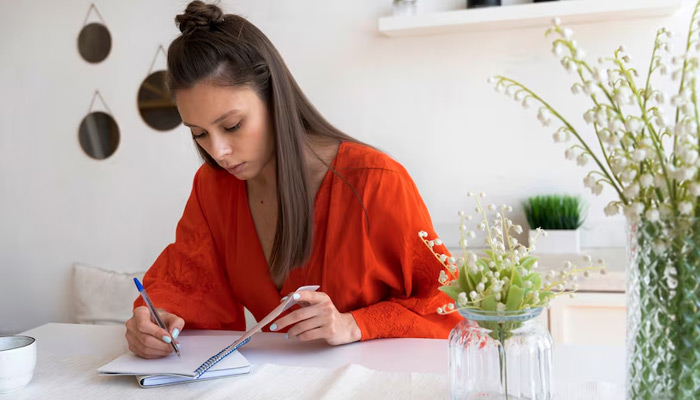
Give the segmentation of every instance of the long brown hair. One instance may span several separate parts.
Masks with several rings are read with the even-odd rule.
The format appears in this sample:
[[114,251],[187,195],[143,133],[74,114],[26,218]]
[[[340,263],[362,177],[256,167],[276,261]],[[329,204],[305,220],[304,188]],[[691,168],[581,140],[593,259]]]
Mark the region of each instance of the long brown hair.
[[[310,257],[313,238],[313,202],[304,154],[312,136],[360,143],[331,125],[315,108],[300,89],[279,53],[270,41],[258,28],[241,16],[223,13],[218,6],[200,1],[191,1],[183,14],[176,16],[175,20],[182,34],[171,43],[168,52],[168,86],[174,96],[179,89],[190,88],[203,79],[222,86],[245,87],[253,89],[266,105],[271,116],[275,135],[278,214],[276,229],[270,261],[270,271],[275,282],[281,282],[289,273],[291,269],[303,265]],[[206,163],[217,170],[221,168],[197,143],[197,150]]]

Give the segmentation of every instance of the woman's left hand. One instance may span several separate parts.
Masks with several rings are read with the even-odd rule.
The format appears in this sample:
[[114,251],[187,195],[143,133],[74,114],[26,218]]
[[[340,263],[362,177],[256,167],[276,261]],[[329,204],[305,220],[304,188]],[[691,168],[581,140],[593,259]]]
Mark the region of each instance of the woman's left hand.
[[359,341],[361,337],[361,332],[351,313],[340,313],[326,293],[314,291],[300,291],[291,294],[302,308],[298,309],[279,319],[270,327],[270,331],[277,331],[291,326],[287,333],[289,340],[295,337],[302,341],[308,341],[318,339],[324,339],[329,345],[339,345]]

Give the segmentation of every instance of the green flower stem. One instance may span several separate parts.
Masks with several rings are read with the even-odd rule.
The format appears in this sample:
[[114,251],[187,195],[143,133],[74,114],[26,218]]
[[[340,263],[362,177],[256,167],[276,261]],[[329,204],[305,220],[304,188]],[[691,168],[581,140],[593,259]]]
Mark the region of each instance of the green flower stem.
[[658,44],[660,41],[661,35],[666,34],[666,30],[663,28],[657,31],[656,35],[655,44],[652,52],[651,59],[647,75],[645,86],[645,92],[644,100],[642,106],[642,110],[646,110],[646,106],[648,99],[650,95],[651,76],[656,68],[654,64],[657,58],[656,54],[658,49]]
[[[591,266],[580,268],[575,268],[568,271],[564,274],[563,278],[579,273],[587,271],[595,271],[606,270],[604,265],[599,266]],[[553,288],[560,284],[566,283],[566,279],[560,279],[552,282],[549,286],[543,288],[542,291],[549,291]],[[561,291],[563,292],[557,293],[557,295],[571,293],[566,291]]]
[[501,218],[504,235],[504,239],[507,243],[509,249],[512,254],[513,247],[511,246],[509,232],[508,234],[509,228],[508,230],[506,226],[505,215],[501,213]]
[[[695,31],[694,27],[696,26],[697,22],[698,9],[700,11],[700,2],[697,2],[691,19],[690,28],[689,27],[686,43],[686,49],[685,54],[688,55],[692,42],[692,36]],[[683,67],[682,68],[681,79],[678,93],[681,94],[685,86],[686,74],[688,66],[689,61],[687,57],[684,57]],[[680,119],[680,107],[677,107],[676,111],[675,122],[678,123]],[[675,154],[677,147],[677,142],[678,136],[676,135],[673,142],[674,143],[673,148]]]
[[[594,130],[604,158],[606,160],[606,164],[610,165],[609,161],[609,157],[605,148],[605,147],[600,139],[598,125],[595,121],[593,124]],[[612,167],[611,170],[612,175],[615,179],[615,183],[609,179],[609,176],[599,172],[610,185],[614,187],[622,187],[622,183],[612,172]]]
[[[638,384],[631,387],[627,397],[651,400],[651,393],[658,392],[658,389],[651,387],[651,383],[641,376],[646,372],[647,364],[661,359],[666,346],[654,346],[648,342],[647,334],[635,331],[635,337],[629,338],[634,347],[632,354],[637,360],[629,364],[634,369],[630,371],[630,375],[638,378]],[[648,284],[642,284],[644,277],[658,277],[655,266],[666,264],[659,259],[652,259],[644,254],[640,254],[637,260],[639,294],[640,308],[640,322],[653,320],[654,314],[654,308],[645,306],[646,299],[665,299],[669,298],[662,291],[661,279],[650,279]],[[653,238],[659,234],[654,232],[654,226],[650,225],[639,224],[636,239],[636,246],[639,252],[648,253],[653,247]],[[657,378],[666,377],[666,368],[661,367],[660,371],[662,375]]]
[[[607,165],[609,166],[609,158],[605,147],[600,139],[598,125],[595,121],[593,125],[600,148]],[[607,90],[602,83],[598,83],[598,87],[603,91],[613,106],[604,105],[605,107],[610,108],[619,115],[622,116],[621,110],[616,107],[614,102]],[[614,174],[610,174],[616,179],[614,184],[609,175],[606,180],[610,185],[617,189],[623,186],[619,179]],[[592,77],[593,72],[592,70],[585,61],[573,59],[577,63],[585,68]],[[601,107],[601,103],[599,103],[594,93],[589,96],[597,108]],[[581,68],[576,68],[581,81],[585,83],[585,79],[581,70]],[[570,49],[573,57],[575,53],[572,45]],[[621,144],[624,150],[626,150],[625,144]],[[593,157],[592,152],[588,151]],[[621,193],[619,189],[617,193]]]
[[692,100],[694,108],[695,114],[695,120],[697,128],[698,143],[699,149],[700,147],[700,119],[698,107],[697,95],[696,84],[696,80],[694,79],[692,86],[691,84],[692,96]]
[[[460,244],[465,262],[466,264],[467,253],[466,249],[465,240],[466,239],[464,231],[461,227],[465,225],[465,217],[462,215],[460,215]],[[459,213],[463,215],[463,212]]]
[[[624,115],[621,110],[617,105],[614,100],[611,94],[603,84],[600,81],[597,85],[603,92],[610,103],[610,108],[619,116],[622,121],[624,121]],[[584,67],[589,73],[589,74],[593,75],[593,71],[587,63],[583,60],[575,60],[578,64]],[[616,50],[616,58],[617,56],[619,50]],[[598,103],[595,99],[594,102],[597,106]]]
[[[551,112],[564,123],[567,127],[576,137],[579,141],[581,145],[585,147],[587,152],[589,153],[601,170],[612,183],[613,179],[595,154],[591,150],[587,144],[569,122],[560,115],[554,108],[528,88],[518,82],[503,76],[496,76],[498,80],[509,82],[517,86],[522,88],[531,96],[541,103]],[[617,185],[612,185],[624,203],[628,202],[621,190]]]
[[505,393],[505,399],[508,400],[509,399],[508,388],[507,362],[505,344],[505,329],[503,329],[502,324],[499,324],[499,328],[498,335],[499,336],[498,340],[500,344],[498,347],[499,351],[499,360],[501,376],[501,380]]
[[[697,26],[697,21],[698,13],[700,9],[700,2],[697,2],[691,19],[690,28],[689,27],[686,43],[686,49],[685,54],[688,54],[692,44],[692,36],[695,31],[695,26]],[[684,59],[682,71],[681,80],[679,88],[679,93],[681,93],[685,87],[685,83],[686,75],[687,70],[689,61],[686,56]],[[676,113],[676,123],[678,123],[680,116],[680,108],[677,108]],[[674,140],[674,152],[676,148],[676,140]]]
[[[612,109],[624,122],[624,115],[621,110],[616,104],[610,93],[605,86],[600,82],[596,84],[603,92],[610,103],[610,105],[605,105],[607,108]],[[571,60],[577,63],[579,67],[585,68],[588,73],[593,77],[593,70],[588,64],[585,60],[579,60],[573,57],[575,53],[571,44],[570,48],[572,56]],[[595,94],[591,94],[591,98],[594,103],[597,107],[601,107],[601,103],[599,103],[595,97]],[[585,83],[586,81],[582,73],[581,68],[577,68],[578,73],[581,81]],[[623,149],[627,148],[623,145],[622,145]],[[598,138],[598,139],[600,143],[600,139]],[[617,50],[616,55],[617,57]]]
[[[640,316],[631,331],[630,366],[630,382],[628,398],[648,400],[661,398],[689,400],[697,397],[700,378],[700,333],[700,305],[698,301],[700,282],[700,219],[671,216],[670,220],[659,222],[641,221],[631,237],[636,256],[630,270],[635,287],[630,288],[633,295],[637,289],[640,297],[627,307],[638,308]],[[656,247],[656,242],[669,240],[670,247],[661,249]]]
[[[669,339],[673,344],[675,349],[683,349],[683,334],[693,334],[693,332],[683,332],[683,323],[685,318],[684,311],[681,306],[684,301],[684,291],[679,287],[674,296],[670,297],[671,309],[675,317],[670,324],[671,328],[669,331]],[[677,279],[681,282],[687,282],[688,278],[684,276],[684,271],[686,267],[680,265],[685,262],[683,249],[685,240],[681,235],[675,235],[672,244],[673,254],[681,255],[676,260]],[[681,351],[671,364],[671,370],[680,373],[683,371],[683,355]],[[675,381],[671,393],[680,393],[681,378]]]
[[615,62],[625,77],[637,100],[641,110],[643,119],[649,131],[651,138],[660,161],[660,162],[669,192],[672,204],[675,209],[676,201],[676,193],[675,189],[677,185],[675,179],[670,179],[666,167],[665,163],[663,163],[663,154],[660,145],[660,140],[648,117],[648,115],[639,94],[639,90],[635,85],[634,80],[630,74],[628,69],[625,68],[623,63],[616,55]]
[[496,261],[495,258],[495,249],[492,238],[491,231],[486,214],[476,194],[475,196],[475,200],[477,204],[477,207],[482,218],[483,222],[485,225],[485,229],[489,243],[490,248],[492,252],[492,261]]
[[[616,103],[610,93],[602,82],[599,82],[597,86],[601,89],[610,103],[610,106],[606,105],[605,106],[617,114],[620,119],[624,123],[625,117],[620,107]],[[596,136],[603,152],[605,158],[609,165],[607,154],[604,149],[604,147],[598,136],[597,124],[594,122],[594,128],[596,131]],[[583,60],[579,60],[579,64],[586,68],[590,75],[594,75],[591,67]],[[615,50],[615,59],[610,59],[619,63],[619,55],[620,49]],[[594,94],[591,94],[591,98],[596,106],[601,106],[596,99]],[[620,144],[624,151],[629,154],[627,147],[622,140]],[[621,187],[623,186],[621,182],[617,180],[618,185]],[[583,76],[579,74],[583,81]],[[615,88],[613,82],[613,89]]]
[[452,277],[452,279],[456,279],[457,275],[454,273],[448,268],[447,267],[443,261],[441,261],[439,255],[428,245],[428,241],[423,238],[421,238],[421,239],[430,250],[431,252],[437,260],[443,267],[444,269],[448,271]]
[[445,262],[441,261],[439,256],[433,249],[429,244],[429,241],[422,237],[420,237],[421,241],[423,242],[433,255],[436,259],[451,276],[452,278],[450,279],[457,279],[458,277],[453,271],[452,272],[445,263]]
[[589,173],[591,175],[599,175],[602,177],[596,181],[599,182],[603,182],[607,183],[611,185],[614,185],[613,182],[609,181],[609,180],[606,175],[599,171],[594,170]]

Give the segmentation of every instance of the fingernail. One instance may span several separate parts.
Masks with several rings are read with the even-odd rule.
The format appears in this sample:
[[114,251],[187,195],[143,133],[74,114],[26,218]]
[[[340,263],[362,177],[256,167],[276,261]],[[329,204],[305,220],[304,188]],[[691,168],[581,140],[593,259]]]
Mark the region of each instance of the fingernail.
[[299,293],[294,293],[292,297],[293,297],[294,301],[295,300],[301,299],[299,298],[301,297]]
[[270,331],[274,331],[277,330],[277,326],[276,324],[272,324],[270,327]]
[[175,339],[177,338],[180,332],[178,328],[175,328],[172,333],[172,338]]
[[178,347],[176,348],[180,349],[181,348],[181,344],[179,343],[175,345]]
[[171,341],[172,341],[170,337],[166,335],[165,334],[162,338],[162,340],[166,343],[171,343]]
[[284,296],[281,300],[282,303],[284,301],[287,300],[288,296]]
[[289,336],[287,332],[285,335],[286,339],[289,339]]

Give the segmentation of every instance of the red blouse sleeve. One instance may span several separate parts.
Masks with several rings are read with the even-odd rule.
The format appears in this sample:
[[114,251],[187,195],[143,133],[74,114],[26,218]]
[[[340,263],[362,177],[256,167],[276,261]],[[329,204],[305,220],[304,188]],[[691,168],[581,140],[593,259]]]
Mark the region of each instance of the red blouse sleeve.
[[[245,324],[242,307],[233,297],[225,271],[222,267],[221,258],[216,249],[209,226],[200,204],[202,188],[206,184],[204,176],[206,164],[196,174],[191,194],[188,200],[182,217],[177,225],[175,242],[167,246],[144,276],[144,285],[155,306],[177,315],[184,319],[187,328],[202,329],[223,329],[244,330]],[[134,303],[134,308],[144,304],[139,296]]]
[[403,167],[398,166],[398,171],[383,171],[375,184],[368,185],[367,189],[372,191],[366,204],[370,225],[368,237],[373,251],[375,268],[384,269],[375,276],[382,276],[383,285],[390,288],[390,297],[372,305],[351,311],[362,333],[362,340],[386,337],[418,337],[447,338],[449,332],[462,318],[457,314],[441,315],[436,312],[437,308],[451,302],[450,298],[438,290],[438,278],[442,267],[418,236],[420,230],[428,231],[430,237],[435,237],[430,215],[413,181]]

